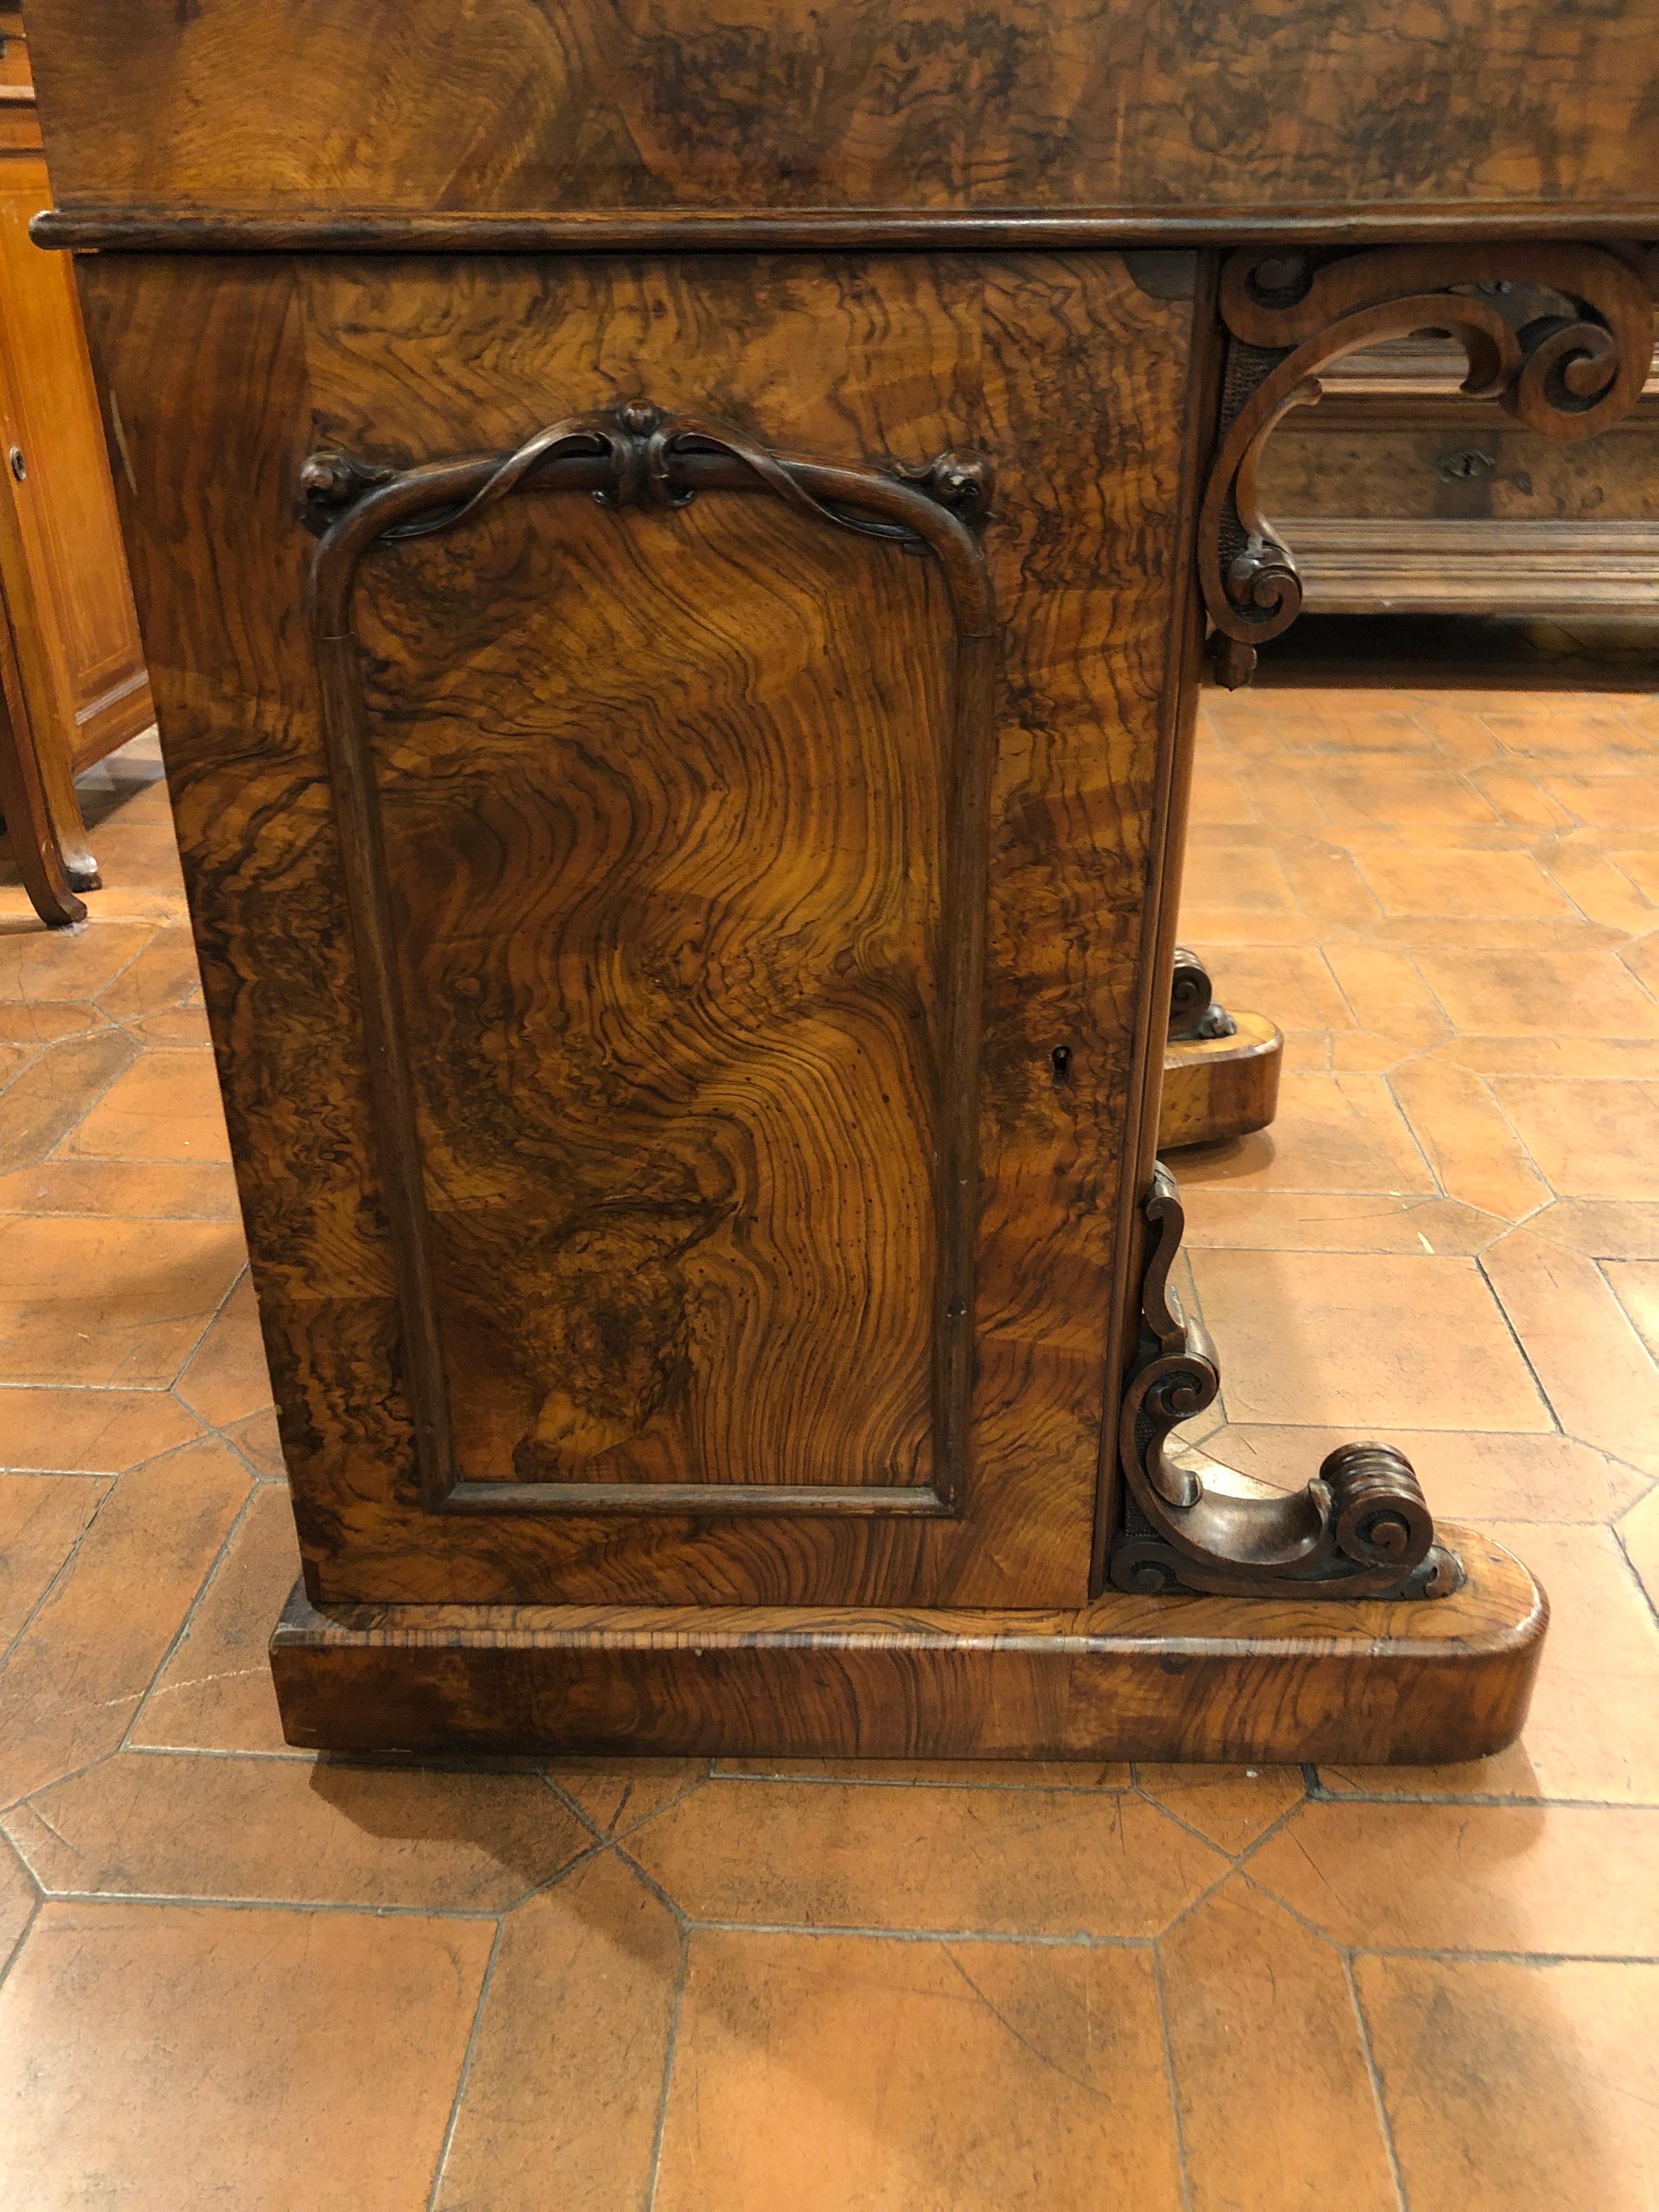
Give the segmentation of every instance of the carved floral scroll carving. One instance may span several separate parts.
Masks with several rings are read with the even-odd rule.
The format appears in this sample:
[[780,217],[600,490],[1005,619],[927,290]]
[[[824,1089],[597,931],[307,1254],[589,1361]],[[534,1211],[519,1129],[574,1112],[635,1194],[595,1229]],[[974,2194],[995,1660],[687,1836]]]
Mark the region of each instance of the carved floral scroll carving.
[[[1303,592],[1293,555],[1262,514],[1258,495],[1259,461],[1266,441],[1289,410],[1320,398],[1319,371],[1337,359],[1391,337],[1430,332],[1455,340],[1467,357],[1466,393],[1496,401],[1526,429],[1556,439],[1582,438],[1611,427],[1636,404],[1649,369],[1654,341],[1652,307],[1639,256],[1611,247],[1544,243],[1509,246],[1418,245],[1352,252],[1244,248],[1228,258],[1221,280],[1219,312],[1228,336],[1218,446],[1200,513],[1200,573],[1218,680],[1231,689],[1249,680],[1259,646],[1286,630],[1300,610]],[[1551,300],[1551,312],[1538,312],[1538,289]]]
[[1214,1348],[1200,1322],[1185,1315],[1168,1279],[1183,1231],[1182,1211],[1174,1179],[1160,1165],[1145,1206],[1153,1243],[1143,1284],[1139,1346],[1126,1386],[1120,1423],[1120,1462],[1124,1486],[1122,1519],[1110,1554],[1110,1580],[1119,1589],[1152,1594],[1176,1589],[1261,1596],[1406,1598],[1443,1597],[1462,1586],[1462,1571],[1455,1556],[1437,1545],[1431,1516],[1409,1461],[1388,1444],[1354,1442],[1329,1453],[1315,1478],[1295,1493],[1248,1494],[1228,1471],[1187,1455],[1177,1461],[1168,1455],[1173,1431],[1212,1402],[1219,1385]]

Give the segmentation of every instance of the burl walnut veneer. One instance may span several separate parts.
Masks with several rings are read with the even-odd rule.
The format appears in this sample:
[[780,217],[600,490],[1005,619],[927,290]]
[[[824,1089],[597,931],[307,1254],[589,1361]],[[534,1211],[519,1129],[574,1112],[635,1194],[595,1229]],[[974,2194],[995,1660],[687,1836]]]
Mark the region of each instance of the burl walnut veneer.
[[1545,1609],[1524,1570],[1468,1531],[1438,1530],[1403,1458],[1358,1443],[1263,1491],[1181,1449],[1176,1429],[1216,1392],[1213,1347],[1174,1295],[1180,1202],[1155,1156],[1193,713],[1206,624],[1229,682],[1297,611],[1296,567],[1259,510],[1261,451],[1328,360],[1426,328],[1459,341],[1475,389],[1546,436],[1610,425],[1638,396],[1652,342],[1644,241],[1659,234],[1657,0],[1451,0],[1429,15],[1312,1],[993,0],[971,10],[776,0],[36,0],[30,19],[58,204],[35,235],[79,255],[306,1565],[272,1649],[289,1736],[316,1746],[1450,1760],[1509,1741],[1522,1719]]

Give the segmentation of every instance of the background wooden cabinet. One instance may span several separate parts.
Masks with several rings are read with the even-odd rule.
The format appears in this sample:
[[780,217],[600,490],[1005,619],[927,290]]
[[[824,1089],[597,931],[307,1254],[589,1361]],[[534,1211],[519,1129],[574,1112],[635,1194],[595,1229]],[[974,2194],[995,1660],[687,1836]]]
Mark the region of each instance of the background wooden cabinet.
[[1321,374],[1325,395],[1317,406],[1294,410],[1265,453],[1262,503],[1296,547],[1310,612],[1352,614],[1415,612],[1659,619],[1659,354],[1642,400],[1613,430],[1586,442],[1560,442],[1525,429],[1493,401],[1472,401],[1458,389],[1467,368],[1459,348],[1444,339],[1420,337],[1396,340],[1332,364]]
[[0,676],[7,726],[0,747],[14,758],[0,798],[25,880],[46,920],[73,919],[51,889],[52,841],[64,878],[76,890],[95,887],[97,878],[74,792],[74,777],[149,724],[153,713],[118,527],[99,410],[69,258],[38,250],[27,237],[30,219],[52,203],[19,17],[0,13]]

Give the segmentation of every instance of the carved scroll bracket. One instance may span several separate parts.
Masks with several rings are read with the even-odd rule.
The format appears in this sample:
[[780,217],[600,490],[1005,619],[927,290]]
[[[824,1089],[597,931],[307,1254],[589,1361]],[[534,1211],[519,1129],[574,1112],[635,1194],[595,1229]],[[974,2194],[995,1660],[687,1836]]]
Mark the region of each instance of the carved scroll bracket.
[[1228,336],[1218,447],[1200,514],[1198,555],[1217,677],[1229,689],[1249,681],[1259,646],[1287,629],[1302,606],[1302,587],[1293,556],[1262,515],[1258,495],[1259,462],[1267,441],[1288,410],[1319,399],[1318,372],[1339,358],[1392,337],[1437,332],[1460,343],[1469,368],[1462,389],[1472,397],[1494,398],[1525,428],[1552,438],[1582,438],[1611,427],[1635,404],[1648,372],[1653,345],[1653,309],[1639,255],[1580,244],[1510,245],[1423,245],[1352,252],[1243,248],[1224,268],[1218,307]]
[[1315,1478],[1297,1492],[1253,1496],[1234,1487],[1228,1469],[1165,1456],[1172,1431],[1212,1402],[1219,1385],[1214,1349],[1200,1322],[1184,1315],[1169,1279],[1184,1224],[1177,1189],[1167,1170],[1158,1168],[1144,1210],[1155,1238],[1143,1285],[1141,1343],[1123,1396],[1119,1455],[1124,1482],[1123,1514],[1109,1558],[1110,1580],[1120,1589],[1152,1593],[1176,1589],[1309,1598],[1429,1598],[1450,1595],[1464,1577],[1456,1557],[1436,1544],[1433,1522],[1413,1471],[1403,1455],[1386,1444],[1355,1442],[1329,1453]]

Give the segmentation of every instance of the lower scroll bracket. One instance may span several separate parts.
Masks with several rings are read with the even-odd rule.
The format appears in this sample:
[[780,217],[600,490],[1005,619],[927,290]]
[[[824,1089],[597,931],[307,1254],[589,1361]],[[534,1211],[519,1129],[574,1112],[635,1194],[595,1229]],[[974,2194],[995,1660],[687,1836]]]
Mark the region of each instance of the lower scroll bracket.
[[1186,1316],[1168,1279],[1185,1224],[1175,1180],[1159,1166],[1144,1207],[1155,1239],[1143,1283],[1140,1343],[1124,1395],[1119,1435],[1124,1506],[1109,1556],[1109,1577],[1115,1589],[1147,1594],[1179,1590],[1258,1596],[1346,1599],[1427,1599],[1449,1595],[1463,1585],[1463,1570],[1455,1555],[1436,1543],[1432,1518],[1411,1463],[1395,1448],[1377,1443],[1348,1443],[1328,1454],[1315,1478],[1294,1493],[1252,1494],[1231,1471],[1208,1462],[1165,1457],[1172,1431],[1212,1403],[1220,1383],[1212,1346],[1200,1322]]

